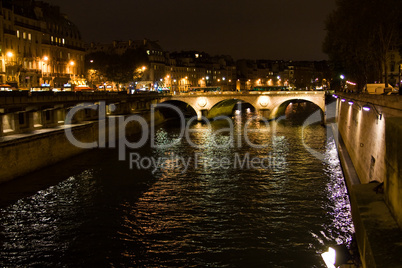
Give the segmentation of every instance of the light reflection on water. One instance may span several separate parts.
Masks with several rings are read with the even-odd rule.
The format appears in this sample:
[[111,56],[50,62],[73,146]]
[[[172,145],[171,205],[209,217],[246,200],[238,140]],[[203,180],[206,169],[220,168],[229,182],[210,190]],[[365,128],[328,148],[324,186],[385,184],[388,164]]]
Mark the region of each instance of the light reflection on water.
[[[116,152],[107,150],[89,153],[86,158],[96,154],[95,160],[77,174],[70,174],[66,180],[37,192],[1,209],[0,238],[1,245],[0,266],[118,266],[173,267],[190,266],[232,267],[323,267],[320,254],[327,249],[328,244],[350,242],[353,231],[348,198],[334,142],[326,137],[326,131],[322,126],[313,125],[304,130],[307,145],[325,154],[325,161],[317,160],[307,152],[300,141],[301,125],[291,121],[270,122],[269,128],[259,122],[252,123],[261,131],[250,133],[249,138],[253,144],[268,144],[263,148],[253,148],[246,144],[242,133],[245,117],[235,116],[233,120],[236,130],[234,134],[235,145],[225,149],[208,146],[213,143],[226,144],[230,139],[230,132],[221,132],[215,136],[216,130],[229,127],[227,122],[213,122],[211,129],[201,123],[194,124],[190,136],[194,144],[207,145],[202,148],[193,148],[183,141],[172,148],[159,149],[143,148],[135,152],[144,157],[162,158],[163,165],[154,170],[130,170],[128,162],[118,162]],[[252,158],[268,158],[270,168],[234,168],[235,156],[242,159],[247,154]],[[176,127],[163,126],[156,132],[156,142],[163,144],[177,138],[179,131]],[[190,165],[186,171],[176,162],[181,158],[186,159]],[[215,164],[226,157],[229,161],[228,168]],[[68,167],[68,163],[62,163],[60,169]]]

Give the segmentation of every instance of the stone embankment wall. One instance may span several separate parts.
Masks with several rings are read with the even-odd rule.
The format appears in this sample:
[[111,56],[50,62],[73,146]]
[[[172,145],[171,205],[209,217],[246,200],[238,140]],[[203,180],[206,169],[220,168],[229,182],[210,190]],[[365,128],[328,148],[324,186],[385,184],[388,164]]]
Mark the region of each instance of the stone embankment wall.
[[[383,95],[355,94],[345,94],[343,93],[338,95],[337,108],[337,120],[339,132],[343,140],[361,183],[365,184],[376,181],[384,184],[384,194],[385,200],[390,210],[397,221],[400,227],[402,227],[402,118],[402,96],[397,95],[387,96]],[[369,107],[369,112],[362,108]]]
[[[0,183],[6,182],[39,169],[67,159],[73,156],[83,152],[88,149],[77,147],[70,142],[66,135],[66,129],[70,129],[75,139],[83,143],[98,142],[99,134],[101,130],[105,135],[105,141],[109,141],[109,133],[114,133],[115,137],[118,138],[118,131],[119,127],[118,120],[114,120],[115,124],[110,124],[109,118],[105,118],[104,122],[100,121],[83,122],[68,126],[61,126],[51,129],[44,129],[30,133],[21,134],[16,137],[8,137],[8,139],[0,142],[0,161],[1,165],[0,172]],[[141,127],[137,122],[133,121],[125,125],[125,132],[127,136],[137,133],[141,131]],[[164,119],[160,113],[156,111],[154,119],[156,124],[162,123]],[[146,112],[140,115],[149,123],[151,119],[150,112]]]
[[356,239],[359,250],[362,267],[400,267],[402,260],[400,253],[402,249],[402,195],[401,159],[402,155],[402,96],[389,96],[361,94],[351,94],[339,93],[337,101],[337,128],[335,133],[339,133],[341,137],[338,141],[338,151],[349,192],[355,229]]

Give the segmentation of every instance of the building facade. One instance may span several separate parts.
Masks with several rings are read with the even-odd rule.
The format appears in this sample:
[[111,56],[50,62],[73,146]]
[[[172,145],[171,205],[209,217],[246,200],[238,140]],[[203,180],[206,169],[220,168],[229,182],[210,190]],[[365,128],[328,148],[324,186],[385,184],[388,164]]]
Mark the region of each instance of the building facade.
[[[87,50],[87,54],[101,52],[112,54],[122,55],[129,49],[142,49],[148,58],[147,66],[144,66],[143,73],[140,78],[134,79],[137,88],[144,88],[148,90],[167,89],[174,91],[183,92],[202,87],[218,87],[222,90],[231,90],[235,88],[236,80],[236,65],[232,58],[228,56],[218,56],[212,57],[206,53],[195,51],[189,51],[175,52],[171,53],[164,51],[157,41],[145,40],[114,41],[109,44],[99,44],[91,43]],[[101,79],[97,78],[98,84],[102,84]],[[118,87],[114,86],[115,90]]]
[[85,52],[84,45],[77,27],[62,14],[60,12],[59,8],[40,1],[35,1],[23,0],[19,1],[3,0],[0,5],[1,10],[0,17],[1,24],[0,31],[0,83],[5,83],[21,89],[27,89],[44,85],[57,88],[62,88],[67,84],[81,84],[85,83],[84,72],[84,60]]

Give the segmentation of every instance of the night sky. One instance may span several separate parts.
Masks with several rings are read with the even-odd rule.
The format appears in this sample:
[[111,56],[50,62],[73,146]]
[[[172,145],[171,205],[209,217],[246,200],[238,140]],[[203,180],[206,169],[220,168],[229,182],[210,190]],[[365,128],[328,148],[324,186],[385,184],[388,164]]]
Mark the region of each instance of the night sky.
[[158,40],[163,49],[168,51],[197,50],[203,51],[213,55],[222,54],[230,55],[236,59],[246,58],[251,59],[315,60],[327,59],[321,48],[325,33],[324,21],[327,16],[335,7],[335,0],[230,0],[83,0],[44,0],[54,5],[60,6],[61,12],[66,14],[71,21],[77,25],[85,42],[101,42],[110,43],[114,40],[136,40],[146,38],[153,40]]

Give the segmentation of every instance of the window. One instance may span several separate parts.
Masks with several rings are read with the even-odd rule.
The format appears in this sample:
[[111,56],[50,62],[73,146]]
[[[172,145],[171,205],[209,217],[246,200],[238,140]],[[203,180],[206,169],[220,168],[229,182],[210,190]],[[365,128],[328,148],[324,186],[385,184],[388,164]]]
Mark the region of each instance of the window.
[[23,32],[23,39],[26,39],[26,32]]
[[28,40],[32,40],[30,39],[32,38],[31,33],[28,33]]
[[17,38],[20,38],[20,31],[18,29],[16,32]]

